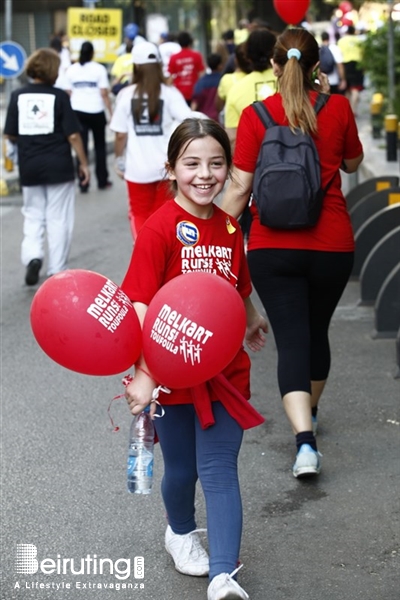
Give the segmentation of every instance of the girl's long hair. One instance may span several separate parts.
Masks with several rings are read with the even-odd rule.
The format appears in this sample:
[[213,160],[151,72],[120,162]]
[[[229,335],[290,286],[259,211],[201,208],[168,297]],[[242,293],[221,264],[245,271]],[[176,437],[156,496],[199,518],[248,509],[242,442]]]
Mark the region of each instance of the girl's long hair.
[[[150,122],[152,122],[157,118],[159,110],[159,100],[161,93],[161,84],[166,82],[165,77],[164,79],[161,63],[148,63],[150,64],[138,65],[134,64],[133,78],[133,82],[136,86],[134,92],[134,97],[140,100],[144,97],[148,97],[148,106]],[[138,102],[139,106],[135,109],[135,118],[140,121],[140,106],[141,102]]]
[[[281,72],[278,78],[279,91],[282,97],[283,107],[291,129],[299,128],[304,133],[317,133],[317,119],[308,94],[314,87],[311,78],[311,71],[319,60],[319,46],[314,36],[304,29],[300,28],[286,29],[278,38],[273,51],[273,60],[280,67]],[[297,49],[302,53],[299,60],[295,57],[287,58],[288,49]]]

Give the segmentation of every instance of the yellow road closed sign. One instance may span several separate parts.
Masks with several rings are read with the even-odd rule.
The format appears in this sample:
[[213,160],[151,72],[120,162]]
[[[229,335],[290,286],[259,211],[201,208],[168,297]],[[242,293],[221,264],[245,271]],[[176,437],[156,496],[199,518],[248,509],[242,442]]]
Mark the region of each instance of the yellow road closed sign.
[[71,55],[72,60],[78,60],[80,49],[83,42],[88,41],[92,41],[95,51],[95,60],[102,63],[113,63],[117,57],[117,49],[121,45],[122,35],[122,10],[118,9],[100,9],[68,8],[68,20],[67,33],[69,38]]

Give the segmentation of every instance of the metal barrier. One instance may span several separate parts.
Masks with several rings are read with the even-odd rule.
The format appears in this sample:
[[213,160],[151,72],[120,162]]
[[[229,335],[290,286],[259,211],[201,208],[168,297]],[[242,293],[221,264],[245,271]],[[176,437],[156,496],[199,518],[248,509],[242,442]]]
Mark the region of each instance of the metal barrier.
[[346,198],[347,206],[349,211],[361,199],[368,194],[392,187],[397,187],[399,184],[399,176],[381,176],[379,177],[371,178],[361,183],[354,187],[347,193]]
[[372,335],[373,338],[396,338],[400,325],[400,263],[392,269],[386,278],[379,292],[375,305],[375,329]]
[[385,235],[371,250],[363,264],[360,275],[360,305],[373,305],[377,298],[380,290],[388,274],[396,265],[400,263],[400,227],[397,227]]
[[355,244],[356,248],[353,268],[351,278],[358,279],[360,275],[362,267],[367,257],[373,248],[387,233],[400,226],[400,204],[398,203],[386,207],[380,210],[369,218],[366,221],[358,230],[355,234]]
[[400,203],[400,187],[392,187],[368,194],[358,201],[349,212],[350,212],[351,219],[354,231],[357,232],[366,221],[366,220],[385,207],[393,204]]

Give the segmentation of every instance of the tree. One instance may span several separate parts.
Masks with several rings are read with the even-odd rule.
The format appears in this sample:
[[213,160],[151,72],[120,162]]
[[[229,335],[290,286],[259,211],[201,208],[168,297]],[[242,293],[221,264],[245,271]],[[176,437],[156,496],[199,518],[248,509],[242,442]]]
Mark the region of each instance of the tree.
[[[369,32],[363,46],[363,59],[362,64],[365,71],[369,76],[371,83],[375,91],[383,94],[387,101],[389,94],[388,55],[388,41],[389,37],[388,24],[374,32]],[[395,22],[393,27],[394,31],[394,59],[395,85],[394,113],[400,117],[400,22]]]

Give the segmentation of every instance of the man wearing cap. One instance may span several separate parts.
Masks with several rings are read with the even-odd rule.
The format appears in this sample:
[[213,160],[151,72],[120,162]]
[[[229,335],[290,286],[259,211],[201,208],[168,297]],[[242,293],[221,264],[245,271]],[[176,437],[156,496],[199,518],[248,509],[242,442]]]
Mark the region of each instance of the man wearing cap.
[[147,40],[139,34],[139,27],[134,23],[130,23],[124,27],[124,42],[117,51],[118,56],[111,70],[111,74],[114,78],[112,82],[111,89],[115,97],[119,92],[119,91],[131,83],[132,77],[132,61],[131,52],[134,45]]
[[127,43],[127,39],[128,40],[132,41],[132,45],[146,41],[144,37],[139,34],[139,26],[135,23],[128,23],[124,28],[124,42],[117,48],[116,53],[118,56],[122,56],[122,55],[127,53],[126,47]]

